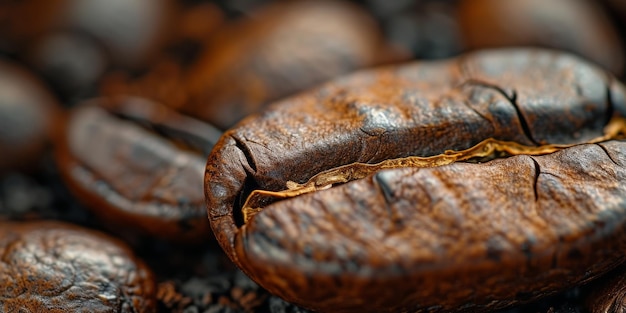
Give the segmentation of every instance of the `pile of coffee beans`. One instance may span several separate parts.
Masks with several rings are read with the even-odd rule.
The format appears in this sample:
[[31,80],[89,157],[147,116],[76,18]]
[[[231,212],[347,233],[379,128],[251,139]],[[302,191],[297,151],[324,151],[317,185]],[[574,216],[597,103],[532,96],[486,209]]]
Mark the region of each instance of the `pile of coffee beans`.
[[[626,292],[623,245],[626,234],[625,180],[622,117],[626,117],[626,7],[620,0],[399,0],[26,0],[0,2],[0,312],[310,312],[496,311],[501,312],[621,312]],[[476,153],[489,144],[495,152]]]

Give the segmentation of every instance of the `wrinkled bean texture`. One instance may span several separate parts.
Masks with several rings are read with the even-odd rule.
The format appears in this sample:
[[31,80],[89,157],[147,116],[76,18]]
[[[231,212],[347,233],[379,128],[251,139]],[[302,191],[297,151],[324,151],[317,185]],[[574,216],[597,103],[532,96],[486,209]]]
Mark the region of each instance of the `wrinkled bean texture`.
[[245,224],[240,223],[237,210],[250,189],[285,190],[287,181],[302,183],[321,171],[356,162],[375,163],[391,158],[438,155],[445,151],[466,149],[489,137],[529,145],[582,143],[602,135],[609,118],[626,113],[625,88],[608,74],[572,55],[535,49],[506,49],[471,53],[455,59],[436,62],[419,62],[359,72],[333,81],[307,93],[277,103],[225,133],[209,157],[206,170],[205,190],[211,225],[223,249],[238,266],[262,286],[289,301],[318,310],[373,312],[468,310],[493,309],[534,299],[592,279],[623,261],[625,206],[626,153],[625,143],[613,141],[595,145],[582,145],[544,156],[517,156],[480,164],[460,163],[429,169],[402,168],[379,172],[367,178],[268,205]]
[[56,158],[63,177],[74,194],[94,213],[114,229],[118,227],[172,241],[197,241],[209,235],[210,229],[206,216],[202,186],[204,159],[221,134],[216,129],[200,121],[175,113],[166,107],[149,101],[137,98],[124,98],[113,100],[99,99],[75,109],[59,139]]
[[0,312],[154,312],[156,308],[155,293],[155,284],[152,273],[142,262],[135,258],[132,252],[124,243],[98,232],[59,222],[34,222],[24,223],[0,222],[0,308]]

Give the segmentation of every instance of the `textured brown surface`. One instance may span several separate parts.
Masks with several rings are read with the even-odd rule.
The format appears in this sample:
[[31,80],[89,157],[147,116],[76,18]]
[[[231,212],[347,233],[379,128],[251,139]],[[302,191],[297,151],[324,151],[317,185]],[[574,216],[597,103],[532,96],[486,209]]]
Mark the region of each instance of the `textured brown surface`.
[[372,312],[422,308],[432,309],[442,305],[442,309],[494,307],[522,302],[592,279],[623,261],[626,186],[626,143],[611,142],[600,146],[583,146],[540,157],[519,156],[482,164],[459,163],[434,169],[409,169],[384,171],[360,181],[273,204],[244,226],[235,243],[239,263],[269,290],[277,292],[286,299],[309,306],[337,310],[347,310],[365,306]]
[[29,167],[39,158],[47,143],[60,113],[60,109],[56,100],[49,90],[35,77],[25,69],[7,60],[0,59],[0,172],[17,167]]
[[466,0],[461,2],[458,8],[459,16],[460,30],[467,45],[472,49],[478,49],[509,46],[536,46],[563,50],[575,53],[601,65],[619,76],[624,70],[624,48],[616,29],[597,1],[577,0],[555,0],[551,1],[535,0],[511,0],[507,1],[491,0]]
[[58,222],[38,222],[22,223],[0,222],[0,308],[0,312],[155,312],[155,283],[151,272],[122,242],[94,231]]
[[204,184],[211,224],[219,242],[233,261],[265,288],[303,306],[324,310],[383,311],[427,309],[477,309],[484,306],[495,307],[532,299],[592,278],[622,261],[623,239],[623,196],[624,165],[623,144],[617,142],[577,147],[543,157],[520,156],[479,165],[460,163],[430,170],[400,169],[377,174],[362,180],[270,205],[242,226],[238,210],[250,189],[284,190],[288,181],[303,183],[320,171],[355,162],[368,163],[412,155],[427,156],[468,148],[487,138],[520,142],[525,145],[581,143],[601,135],[609,117],[626,113],[625,88],[602,71],[570,55],[538,50],[506,50],[483,51],[447,61],[427,63],[421,62],[357,73],[334,81],[308,93],[279,102],[261,114],[250,117],[224,135],[209,157]]
[[209,234],[210,230],[206,217],[202,187],[202,177],[205,158],[220,134],[217,130],[202,122],[175,113],[166,107],[138,98],[124,98],[120,100],[95,100],[75,110],[70,117],[59,141],[57,152],[57,163],[66,182],[74,192],[75,196],[111,227],[135,231],[174,241],[199,240]]
[[274,6],[257,13],[249,19],[239,21],[222,30],[207,43],[207,49],[191,70],[187,79],[189,99],[180,109],[223,128],[227,128],[245,116],[256,111],[269,102],[311,87],[335,76],[384,61],[387,57],[380,32],[373,19],[357,7],[348,3],[333,1],[304,1]]

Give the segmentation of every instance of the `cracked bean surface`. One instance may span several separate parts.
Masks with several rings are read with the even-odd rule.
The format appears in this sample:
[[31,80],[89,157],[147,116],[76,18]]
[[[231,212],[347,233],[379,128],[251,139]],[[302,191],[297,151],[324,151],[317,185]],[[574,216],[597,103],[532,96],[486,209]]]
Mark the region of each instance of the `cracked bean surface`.
[[155,282],[151,271],[132,252],[124,243],[98,232],[59,222],[41,221],[37,222],[0,222],[0,312],[154,312],[156,308],[155,293]]
[[[624,163],[624,142],[612,141],[594,145],[583,145],[594,138],[601,137],[610,118],[626,115],[625,89],[613,76],[571,55],[538,49],[503,49],[471,53],[451,60],[413,63],[358,72],[335,80],[304,94],[281,101],[225,133],[209,157],[205,179],[205,191],[211,226],[223,249],[240,268],[265,288],[287,300],[312,309],[349,312],[442,311],[494,309],[535,299],[590,280],[623,261],[620,251],[625,247]],[[289,181],[302,184],[319,172],[354,163],[374,163],[393,158],[440,155],[447,150],[463,150],[489,138],[533,146],[552,144],[581,144],[543,157],[522,155],[478,164],[460,163],[429,169],[401,168],[383,171],[359,180],[270,204],[244,224],[238,210],[252,190],[284,191]]]

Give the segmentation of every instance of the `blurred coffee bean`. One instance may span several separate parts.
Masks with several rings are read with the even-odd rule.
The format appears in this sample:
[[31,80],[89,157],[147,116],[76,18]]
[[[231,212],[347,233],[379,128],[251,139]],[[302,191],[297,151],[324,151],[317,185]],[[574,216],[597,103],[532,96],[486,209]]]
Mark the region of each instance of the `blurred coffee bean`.
[[164,106],[138,98],[126,98],[117,100],[98,99],[82,105],[73,111],[64,130],[59,138],[59,147],[56,154],[58,165],[66,182],[77,198],[83,203],[109,227],[118,232],[129,231],[178,242],[206,240],[210,235],[203,195],[203,176],[206,157],[220,133],[210,125],[176,113]]
[[180,106],[187,100],[187,94],[184,89],[182,82],[184,73],[181,64],[171,59],[164,59],[154,65],[147,74],[138,79],[134,79],[127,71],[115,71],[108,74],[102,79],[100,86],[100,93],[109,96],[130,95],[153,100],[160,103],[165,103],[172,107]]
[[131,67],[148,61],[158,48],[160,43],[164,40],[175,11],[174,1],[170,0],[68,0],[68,6],[64,14],[66,27],[88,34],[98,40],[104,46],[111,55],[115,63]]
[[171,31],[173,35],[161,53],[158,60],[151,63],[149,69],[138,78],[129,71],[122,69],[109,72],[101,80],[99,86],[101,94],[110,95],[132,95],[151,99],[158,102],[179,105],[185,101],[187,97],[183,83],[184,72],[193,64],[204,47],[205,43],[224,20],[224,14],[214,3],[200,3],[184,7],[177,16],[176,28]]
[[184,112],[208,121],[222,128],[227,128],[245,116],[256,111],[269,102],[311,87],[335,76],[389,60],[389,47],[384,44],[381,33],[373,19],[357,7],[345,2],[316,1],[286,3],[267,8],[252,15],[246,19],[237,21],[221,31],[207,43],[207,49],[199,60],[189,71],[185,85],[188,89],[188,100],[176,105]]
[[5,26],[0,29],[0,37],[5,39],[14,48],[24,48],[40,38],[53,35],[58,32],[73,32],[90,36],[104,46],[115,62],[119,64],[130,66],[145,62],[148,57],[158,48],[158,42],[162,41],[176,8],[174,0],[56,0],[52,1],[42,0],[25,0],[23,1],[12,1],[0,5],[0,25]]
[[458,15],[464,39],[469,48],[474,49],[505,46],[517,46],[528,45],[559,49],[575,53],[601,65],[615,74],[620,75],[624,68],[624,48],[616,31],[609,18],[594,1],[580,0],[511,0],[507,1],[493,0],[466,0],[460,2]]
[[58,17],[63,13],[66,4],[68,0],[25,0],[21,1],[0,1],[0,51],[15,53],[19,53],[27,43],[44,34],[58,22]]
[[36,160],[40,157],[54,129],[55,123],[61,113],[54,97],[38,79],[20,66],[8,60],[0,59],[0,152],[0,173],[9,169],[31,167]]
[[0,49],[26,63],[45,78],[60,94],[63,98],[72,101],[93,94],[98,80],[106,68],[124,68],[139,70],[148,67],[155,59],[170,36],[172,26],[178,13],[177,3],[173,0],[23,0],[0,4]]
[[0,222],[0,253],[4,262],[0,262],[0,312],[154,312],[156,307],[155,294],[155,282],[151,271],[133,253],[124,243],[98,232],[75,226],[58,222],[30,222],[26,223]]
[[458,27],[458,22],[454,15],[454,6],[444,1],[426,1],[415,6],[408,10],[403,11],[384,19],[386,35],[391,42],[400,46],[412,52],[413,56],[420,59],[439,59],[453,56],[461,52],[462,48]]
[[55,33],[41,39],[29,50],[28,63],[40,73],[50,84],[54,89],[72,103],[89,95],[104,72],[109,62],[108,57],[96,41],[91,38],[74,33]]
[[[203,50],[208,38],[223,24],[225,17],[224,12],[213,3],[200,3],[182,9],[176,20],[176,29],[172,30],[173,35],[165,48],[165,56],[158,61],[152,64],[150,71],[146,76],[157,76],[163,79],[153,69],[160,66],[165,63],[174,63],[182,69],[186,69],[193,64]],[[181,78],[177,76],[173,76],[177,81]]]

